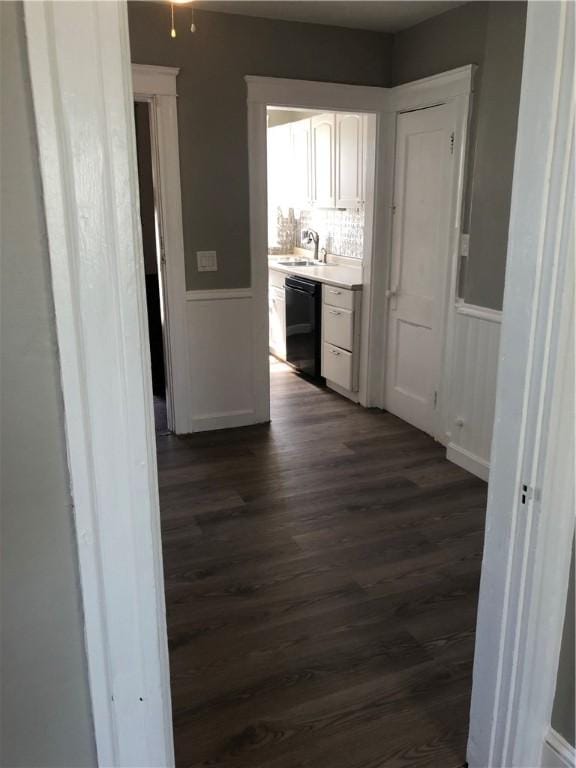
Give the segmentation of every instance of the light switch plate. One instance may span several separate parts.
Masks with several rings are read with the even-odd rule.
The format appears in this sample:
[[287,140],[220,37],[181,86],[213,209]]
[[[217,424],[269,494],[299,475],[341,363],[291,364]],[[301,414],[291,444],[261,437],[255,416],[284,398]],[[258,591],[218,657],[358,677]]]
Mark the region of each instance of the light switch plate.
[[217,263],[217,251],[196,251],[197,261],[197,268],[199,272],[213,271],[217,271],[218,268]]

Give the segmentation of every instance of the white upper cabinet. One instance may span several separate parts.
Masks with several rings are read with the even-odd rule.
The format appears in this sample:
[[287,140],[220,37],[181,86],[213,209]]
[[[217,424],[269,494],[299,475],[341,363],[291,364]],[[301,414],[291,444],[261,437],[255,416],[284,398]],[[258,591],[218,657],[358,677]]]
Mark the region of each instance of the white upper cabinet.
[[312,169],[312,202],[316,207],[334,208],[336,203],[335,176],[335,143],[336,123],[335,114],[313,116],[311,121]]
[[298,208],[309,208],[311,201],[311,173],[312,169],[311,152],[311,128],[309,118],[291,124],[291,140],[290,151],[293,201],[292,206]]
[[328,113],[268,129],[268,177],[269,203],[295,208],[356,208],[364,203],[365,163],[365,139],[366,119],[363,115],[342,113]]
[[336,133],[335,149],[336,159],[336,193],[335,207],[340,208],[354,208],[364,202],[364,129],[365,121],[362,115],[337,113],[335,127]]

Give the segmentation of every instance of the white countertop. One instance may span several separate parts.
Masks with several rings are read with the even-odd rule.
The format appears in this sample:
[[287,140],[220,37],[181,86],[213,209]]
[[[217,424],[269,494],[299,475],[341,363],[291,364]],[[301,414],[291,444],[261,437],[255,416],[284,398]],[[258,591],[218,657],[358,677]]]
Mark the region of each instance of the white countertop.
[[287,256],[269,256],[269,269],[273,269],[288,275],[293,275],[306,278],[334,286],[354,290],[362,289],[362,269],[334,264],[324,264],[309,266],[280,265],[277,261],[289,258],[293,258],[296,256],[292,254]]

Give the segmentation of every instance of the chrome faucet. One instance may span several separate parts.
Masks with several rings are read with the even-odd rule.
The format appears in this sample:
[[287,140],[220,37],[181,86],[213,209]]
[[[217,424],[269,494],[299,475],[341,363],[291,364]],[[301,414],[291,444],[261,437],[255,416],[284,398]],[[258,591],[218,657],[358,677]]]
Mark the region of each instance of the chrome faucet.
[[314,243],[314,260],[318,261],[319,239],[319,235],[317,231],[313,229],[303,230],[302,235],[303,239],[307,244]]

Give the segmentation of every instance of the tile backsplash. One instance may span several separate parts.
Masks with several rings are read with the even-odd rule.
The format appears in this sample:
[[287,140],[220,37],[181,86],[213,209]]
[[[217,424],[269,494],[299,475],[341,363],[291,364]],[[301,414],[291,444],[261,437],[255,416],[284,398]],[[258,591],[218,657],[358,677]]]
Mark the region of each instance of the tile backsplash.
[[291,253],[295,246],[313,250],[313,245],[308,245],[302,242],[302,232],[310,227],[319,233],[320,239],[319,248],[325,248],[329,254],[362,260],[365,216],[364,207],[357,209],[298,209],[277,207],[275,217],[272,211],[269,223],[269,253]]

